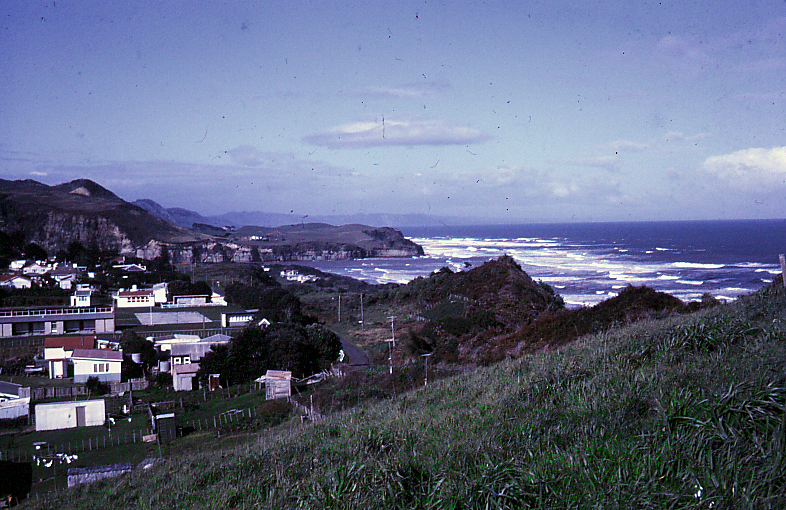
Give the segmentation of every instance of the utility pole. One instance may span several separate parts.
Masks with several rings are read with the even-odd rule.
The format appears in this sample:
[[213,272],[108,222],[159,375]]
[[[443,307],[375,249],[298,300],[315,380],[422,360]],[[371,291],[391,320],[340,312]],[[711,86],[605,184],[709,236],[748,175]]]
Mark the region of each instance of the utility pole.
[[425,353],[427,354],[422,354],[420,355],[424,358],[425,364],[425,371],[424,386],[427,386],[428,380],[428,358],[434,353]]
[[392,339],[393,347],[395,347],[395,338],[394,319],[397,317],[395,316],[390,316],[389,318],[391,319]]
[[340,324],[341,318],[341,296],[339,293],[338,298],[338,321]]
[[360,299],[361,317],[361,329],[364,330],[364,320],[363,301],[363,294],[361,291],[360,295]]

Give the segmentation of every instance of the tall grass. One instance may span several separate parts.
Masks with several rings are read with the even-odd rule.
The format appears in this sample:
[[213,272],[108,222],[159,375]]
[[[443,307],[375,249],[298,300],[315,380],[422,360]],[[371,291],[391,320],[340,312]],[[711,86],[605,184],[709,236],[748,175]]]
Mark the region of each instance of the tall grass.
[[528,356],[436,382],[422,389],[374,404],[362,405],[313,425],[290,424],[247,444],[196,455],[185,452],[150,470],[80,488],[46,501],[32,502],[32,507],[106,508],[414,508],[437,509],[494,508],[566,509],[571,508],[748,508],[759,509],[786,507],[786,292],[768,289],[736,302],[692,315],[654,321],[586,338],[558,351]]

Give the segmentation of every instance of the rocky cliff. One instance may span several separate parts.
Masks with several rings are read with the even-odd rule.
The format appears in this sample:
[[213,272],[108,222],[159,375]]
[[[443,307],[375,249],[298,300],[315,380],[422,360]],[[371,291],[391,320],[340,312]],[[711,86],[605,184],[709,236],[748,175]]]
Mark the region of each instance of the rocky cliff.
[[87,180],[77,180],[56,186],[49,186],[31,180],[19,181],[0,180],[0,230],[7,232],[21,232],[27,242],[34,242],[52,254],[61,249],[66,249],[69,243],[78,242],[87,247],[93,247],[104,250],[116,249],[124,253],[129,253],[153,239],[169,242],[186,242],[200,240],[194,234],[157,218],[138,207],[128,203],[94,182]]

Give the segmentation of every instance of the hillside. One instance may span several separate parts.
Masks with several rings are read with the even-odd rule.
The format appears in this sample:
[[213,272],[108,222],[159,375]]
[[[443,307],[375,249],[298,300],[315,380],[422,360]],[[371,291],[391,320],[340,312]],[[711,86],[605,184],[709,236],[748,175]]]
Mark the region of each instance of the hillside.
[[82,179],[54,186],[48,186],[31,180],[11,181],[0,179],[0,230],[8,232],[21,231],[28,242],[34,242],[52,253],[75,241],[84,245],[106,250],[117,249],[122,252],[130,252],[154,239],[164,242],[189,242],[199,239],[194,234],[152,216],[148,212],[121,199],[108,190],[89,180]]
[[658,319],[588,337],[559,350],[527,355],[467,374],[429,383],[428,387],[387,400],[366,404],[314,424],[288,423],[272,434],[251,435],[246,442],[218,450],[181,451],[159,466],[27,503],[31,508],[295,508],[314,509],[423,508],[442,509],[473,508],[655,508],[772,509],[786,506],[786,442],[786,291],[771,287],[735,302],[691,314]]

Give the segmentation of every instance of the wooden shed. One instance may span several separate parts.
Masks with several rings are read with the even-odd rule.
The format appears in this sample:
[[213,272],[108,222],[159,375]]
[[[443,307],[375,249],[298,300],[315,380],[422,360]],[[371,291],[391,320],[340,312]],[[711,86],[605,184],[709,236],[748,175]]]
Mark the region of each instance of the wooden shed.
[[266,395],[266,400],[272,400],[280,398],[287,398],[291,396],[291,382],[292,376],[291,371],[286,371],[268,370],[265,375],[259,378],[254,382],[265,385]]

